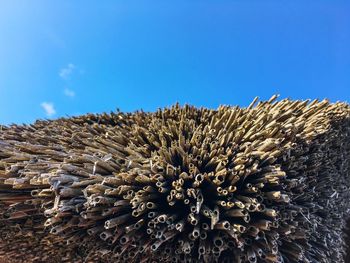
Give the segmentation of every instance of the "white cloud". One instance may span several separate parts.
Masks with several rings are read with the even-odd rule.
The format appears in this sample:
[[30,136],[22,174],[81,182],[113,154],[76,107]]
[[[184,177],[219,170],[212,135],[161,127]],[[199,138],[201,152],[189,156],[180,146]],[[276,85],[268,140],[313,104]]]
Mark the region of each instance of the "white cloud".
[[44,109],[47,116],[50,117],[56,113],[56,111],[54,107],[54,104],[50,102],[43,102],[42,104],[41,102],[41,107]]
[[61,69],[59,73],[59,75],[62,79],[66,80],[70,78],[70,76],[73,72],[76,67],[74,64],[70,63],[66,66],[67,67]]
[[67,97],[71,97],[71,98],[75,96],[75,92],[73,90],[66,88],[64,89],[64,93]]

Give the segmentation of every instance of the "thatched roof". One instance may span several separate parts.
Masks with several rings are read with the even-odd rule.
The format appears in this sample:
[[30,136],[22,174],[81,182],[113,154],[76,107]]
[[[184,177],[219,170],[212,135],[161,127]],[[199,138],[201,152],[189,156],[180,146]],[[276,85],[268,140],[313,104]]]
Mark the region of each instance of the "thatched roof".
[[19,125],[3,126],[0,135],[0,256],[8,262],[343,262],[345,247],[342,231],[349,212],[350,160],[350,108],[348,104],[323,101],[301,101],[283,100],[276,102],[274,97],[264,103],[255,101],[247,108],[222,106],[215,110],[176,105],[153,113],[138,112],[130,113],[91,114],[49,121],[38,121],[31,125]]

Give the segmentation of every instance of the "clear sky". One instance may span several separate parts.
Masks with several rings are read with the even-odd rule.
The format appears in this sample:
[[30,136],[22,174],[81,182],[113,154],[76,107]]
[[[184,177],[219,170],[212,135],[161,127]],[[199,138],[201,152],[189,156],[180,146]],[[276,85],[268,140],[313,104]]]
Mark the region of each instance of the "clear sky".
[[29,123],[39,118],[54,118],[92,112],[110,111],[119,108],[124,111],[133,111],[139,109],[150,111],[179,102],[214,108],[221,104],[247,106],[256,95],[265,100],[275,93],[295,99],[318,98],[328,98],[332,101],[341,100],[350,101],[350,1],[295,0],[257,1],[244,0],[238,1],[187,0],[165,1],[108,1],[22,1],[0,1],[0,124],[19,123]]

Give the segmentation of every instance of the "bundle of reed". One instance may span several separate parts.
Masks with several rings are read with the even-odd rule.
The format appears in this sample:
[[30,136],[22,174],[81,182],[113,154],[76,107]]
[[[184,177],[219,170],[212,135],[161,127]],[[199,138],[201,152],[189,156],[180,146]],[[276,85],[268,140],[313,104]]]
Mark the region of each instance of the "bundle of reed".
[[[49,121],[38,121],[31,125],[14,125],[3,127],[0,134],[0,207],[1,220],[0,255],[9,255],[13,262],[55,262],[56,258],[64,258],[65,262],[193,262],[344,262],[345,238],[342,233],[350,208],[349,198],[350,146],[350,106],[345,103],[330,103],[326,100],[302,101],[283,100],[277,101],[274,95],[269,101],[259,102],[255,99],[247,108],[221,106],[216,110],[177,105],[151,113],[140,112],[130,113],[92,114]],[[16,258],[15,247],[21,248]]]

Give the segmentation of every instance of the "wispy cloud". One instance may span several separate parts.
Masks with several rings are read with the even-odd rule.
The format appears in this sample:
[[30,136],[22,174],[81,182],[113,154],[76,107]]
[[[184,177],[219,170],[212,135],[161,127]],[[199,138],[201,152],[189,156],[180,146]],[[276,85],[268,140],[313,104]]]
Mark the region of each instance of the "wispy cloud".
[[62,79],[67,80],[69,79],[73,72],[76,67],[74,64],[70,63],[65,67],[63,68],[59,71],[59,75]]
[[43,109],[44,109],[47,116],[49,117],[53,116],[56,112],[55,107],[54,109],[54,104],[50,102],[44,102],[40,104]]
[[49,28],[47,28],[46,31],[46,35],[48,39],[52,44],[54,46],[58,48],[62,49],[66,47],[66,44],[62,37],[56,33],[56,32]]
[[66,88],[64,90],[64,95],[68,96],[66,97],[71,97],[71,98],[75,97],[75,92],[73,90]]

